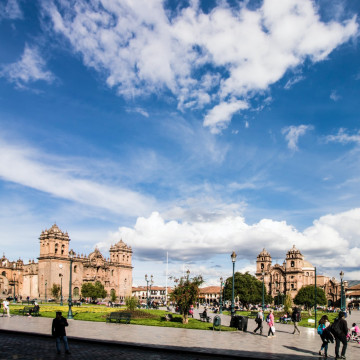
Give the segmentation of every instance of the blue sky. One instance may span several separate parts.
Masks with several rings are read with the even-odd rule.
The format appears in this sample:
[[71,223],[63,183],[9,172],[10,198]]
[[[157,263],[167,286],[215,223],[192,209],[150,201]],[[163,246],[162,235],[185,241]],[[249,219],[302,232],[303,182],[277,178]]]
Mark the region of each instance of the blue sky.
[[279,263],[294,243],[323,274],[337,277],[341,268],[349,279],[359,279],[360,251],[358,239],[360,234],[359,153],[360,136],[359,117],[360,70],[359,59],[359,3],[352,1],[269,0],[265,1],[171,1],[80,0],[45,1],[0,0],[0,239],[3,251],[11,260],[20,257],[26,260],[38,257],[38,235],[55,222],[70,234],[74,251],[88,254],[97,245],[106,255],[109,246],[122,238],[134,251],[134,284],[142,286],[145,273],[154,273],[156,284],[165,284],[164,261],[169,252],[169,272],[177,277],[184,269],[203,274],[208,284],[215,284],[221,276],[229,276],[231,272],[230,254],[234,249],[238,254],[237,270],[254,272],[256,256],[265,246]]

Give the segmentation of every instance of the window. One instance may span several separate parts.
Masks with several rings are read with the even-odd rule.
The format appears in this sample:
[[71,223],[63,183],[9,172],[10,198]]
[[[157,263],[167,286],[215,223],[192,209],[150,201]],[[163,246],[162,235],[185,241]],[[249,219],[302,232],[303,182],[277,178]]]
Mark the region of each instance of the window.
[[261,263],[261,269],[264,269],[264,265],[265,264]]
[[57,254],[58,250],[58,245],[56,242],[55,247],[55,254]]
[[111,276],[114,276],[114,270],[111,270]]
[[3,274],[1,275],[6,277],[6,272],[4,270],[2,273]]
[[295,266],[295,262],[293,261],[291,261],[291,267],[294,267]]
[[294,284],[291,284],[291,289],[294,289]]
[[73,293],[74,297],[79,297],[79,289],[80,288],[76,287],[73,289]]
[[74,268],[73,272],[74,270],[74,273],[77,273],[77,265],[75,265]]

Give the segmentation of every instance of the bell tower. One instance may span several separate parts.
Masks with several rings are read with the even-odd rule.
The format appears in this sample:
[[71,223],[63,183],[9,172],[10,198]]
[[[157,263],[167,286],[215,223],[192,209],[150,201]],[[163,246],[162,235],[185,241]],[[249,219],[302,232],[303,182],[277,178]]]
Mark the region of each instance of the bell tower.
[[262,276],[262,272],[264,272],[266,274],[268,273],[271,267],[272,261],[272,259],[270,253],[264,248],[262,252],[257,256],[257,259],[256,264],[257,262],[256,271],[256,275],[258,278]]

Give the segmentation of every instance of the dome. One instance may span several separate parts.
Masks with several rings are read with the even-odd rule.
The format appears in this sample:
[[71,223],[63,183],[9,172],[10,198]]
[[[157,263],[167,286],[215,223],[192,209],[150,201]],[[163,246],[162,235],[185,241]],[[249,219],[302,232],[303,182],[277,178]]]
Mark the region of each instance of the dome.
[[270,253],[269,253],[264,247],[262,251],[258,256],[259,257],[271,257]]
[[314,269],[314,266],[308,261],[304,260],[303,263],[303,269],[312,270]]

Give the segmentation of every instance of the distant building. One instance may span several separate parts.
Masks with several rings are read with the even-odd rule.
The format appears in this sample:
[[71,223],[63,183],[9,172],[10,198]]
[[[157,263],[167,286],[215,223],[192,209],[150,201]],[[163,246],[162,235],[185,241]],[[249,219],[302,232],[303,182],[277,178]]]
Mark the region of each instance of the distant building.
[[[37,263],[33,260],[25,265],[21,259],[12,262],[7,259],[4,254],[0,262],[0,297],[14,296],[14,284],[16,296],[44,299],[52,297],[51,290],[53,284],[62,285],[62,292],[64,299],[69,296],[70,261],[69,254],[69,245],[70,239],[67,232],[62,232],[55,223],[49,230],[42,231],[40,238],[40,255]],[[74,300],[80,297],[82,284],[87,282],[94,283],[99,280],[104,286],[108,294],[113,290],[120,299],[131,295],[132,281],[132,249],[121,240],[110,248],[110,258],[106,259],[97,248],[87,256],[75,254],[72,265],[72,293]]]
[[209,287],[200,288],[200,292],[199,299],[200,303],[206,302],[204,303],[209,304],[216,302],[217,303],[221,302],[220,301],[220,286],[207,286]]
[[[262,281],[264,275],[264,282],[267,292],[273,297],[290,294],[293,299],[303,286],[311,285],[315,285],[315,268],[310,262],[306,261],[300,251],[295,246],[287,252],[286,257],[282,265],[278,264],[272,265],[272,259],[270,253],[265,249],[257,256],[256,267],[256,277]],[[337,305],[340,301],[341,287],[339,282],[332,278],[321,275],[316,275],[317,286],[324,289],[328,301],[328,305]],[[344,280],[344,288],[347,288],[347,282]]]
[[356,284],[358,285],[355,285],[346,289],[346,298],[348,303],[351,304],[358,306],[360,305],[360,284]]
[[[138,298],[140,302],[145,304],[146,303],[147,295],[151,301],[159,303],[160,302],[165,302],[166,298],[166,287],[156,286],[151,286],[151,290],[150,291],[150,286],[148,287],[144,286],[141,286],[137,287],[133,287],[132,290],[132,296],[134,296]],[[169,300],[169,296],[172,292],[172,288],[168,286],[167,290],[168,302]]]

